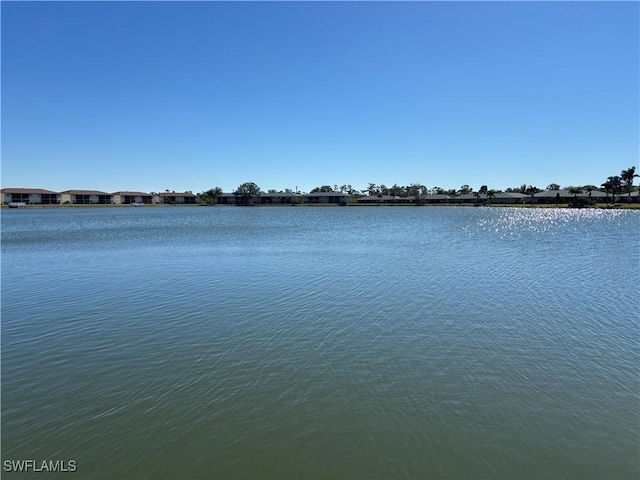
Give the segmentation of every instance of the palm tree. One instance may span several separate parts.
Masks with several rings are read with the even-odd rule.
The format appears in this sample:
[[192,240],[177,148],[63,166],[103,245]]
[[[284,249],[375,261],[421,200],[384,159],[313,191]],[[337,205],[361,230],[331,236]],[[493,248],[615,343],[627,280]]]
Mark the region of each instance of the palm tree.
[[411,183],[407,188],[407,192],[409,196],[414,196],[416,200],[416,206],[420,206],[422,202],[422,195],[421,195],[424,187],[421,184],[417,183]]
[[615,203],[615,195],[621,186],[621,180],[619,176],[611,176],[607,179],[609,183],[610,181],[612,193],[612,203]]
[[200,198],[200,202],[209,205],[217,203],[217,199],[221,196],[223,190],[219,187],[215,187],[203,192],[198,194]]
[[531,195],[531,204],[533,207],[534,197],[535,193],[537,193],[541,191],[540,189],[534,186],[529,185],[525,190],[525,191],[521,193],[525,193]]
[[215,204],[217,203],[218,199],[222,194],[223,193],[222,188],[218,187],[214,187],[206,192],[210,197],[212,199],[212,203]]
[[620,178],[625,182],[628,194],[628,203],[632,202],[630,197],[633,183],[635,177],[640,177],[640,175],[635,173],[636,167],[632,166],[626,170],[622,170]]
[[491,204],[491,200],[495,195],[497,192],[496,190],[492,189],[488,190],[487,190],[486,194],[488,199],[488,203],[489,205]]
[[578,202],[577,197],[578,194],[582,193],[582,189],[579,187],[576,187],[572,186],[568,188],[570,194],[574,195],[574,197],[570,205],[571,206],[579,206]]
[[[611,192],[613,187],[610,180],[608,180],[600,185],[604,189],[607,196],[607,203],[609,199],[609,197],[608,197],[610,190]],[[612,195],[612,204],[613,202],[613,193]]]
[[596,191],[596,187],[592,185],[588,185],[584,187],[584,190],[588,192],[589,199],[590,203],[592,198],[592,193],[595,189]]

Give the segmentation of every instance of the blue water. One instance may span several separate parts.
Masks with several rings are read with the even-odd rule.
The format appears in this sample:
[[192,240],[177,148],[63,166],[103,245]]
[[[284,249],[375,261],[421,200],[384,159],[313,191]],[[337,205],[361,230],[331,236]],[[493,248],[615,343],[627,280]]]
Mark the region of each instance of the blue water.
[[[150,207],[142,208],[64,208],[2,211],[2,440],[3,478],[28,478],[3,468],[6,460],[74,460],[77,478],[346,478],[637,479],[640,475],[640,250],[639,211],[452,207],[334,208]],[[69,472],[45,475],[68,479]]]

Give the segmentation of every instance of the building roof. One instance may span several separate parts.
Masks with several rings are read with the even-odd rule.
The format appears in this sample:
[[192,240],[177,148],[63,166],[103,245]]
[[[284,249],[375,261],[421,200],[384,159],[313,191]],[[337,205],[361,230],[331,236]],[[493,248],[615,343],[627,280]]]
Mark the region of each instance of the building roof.
[[607,194],[598,190],[592,190],[591,196],[588,191],[584,190],[579,193],[575,194],[566,189],[559,190],[547,190],[533,194],[535,198],[546,198],[567,197],[573,197],[574,195],[581,196],[601,198],[606,198]]
[[[381,201],[409,201],[415,199],[415,197],[407,197],[388,195],[382,195],[378,196],[374,195],[370,196],[359,197],[357,201],[372,201],[376,202]],[[324,192],[328,195],[332,195],[332,192]]]
[[273,192],[269,193],[260,193],[260,197],[299,197],[300,195],[293,192]]
[[562,190],[547,190],[536,193],[532,195],[537,198],[554,198],[558,196],[560,197],[564,197],[573,196],[568,190],[560,189]]
[[452,198],[448,195],[444,194],[428,194],[423,197],[423,199],[430,200],[444,200]]
[[0,190],[1,193],[16,194],[56,194],[57,192],[52,191],[43,189],[25,188],[5,188]]
[[520,199],[527,198],[530,196],[528,195],[517,192],[502,192],[500,193],[495,193],[493,198],[507,198]]
[[58,193],[63,194],[84,195],[110,195],[112,194],[106,192],[94,190],[66,190]]
[[587,191],[584,192],[584,195],[589,196],[591,196],[593,198],[601,198],[610,197],[610,195],[604,192],[598,190],[594,190],[590,193]]
[[487,195],[486,194],[472,193],[466,193],[468,194],[463,194],[456,197],[453,197],[453,199],[462,200],[466,200],[473,199],[471,200],[480,199],[486,199]]
[[312,193],[306,194],[306,196],[311,197],[339,197],[337,196],[346,197],[351,197],[351,195],[345,193],[339,192],[316,192]]
[[173,197],[177,196],[188,197],[196,197],[196,195],[191,193],[185,192],[161,192],[163,193],[158,193],[157,195],[165,197]]
[[118,195],[137,196],[151,196],[151,194],[149,193],[140,192],[132,191],[120,191],[116,192],[113,192],[112,195]]

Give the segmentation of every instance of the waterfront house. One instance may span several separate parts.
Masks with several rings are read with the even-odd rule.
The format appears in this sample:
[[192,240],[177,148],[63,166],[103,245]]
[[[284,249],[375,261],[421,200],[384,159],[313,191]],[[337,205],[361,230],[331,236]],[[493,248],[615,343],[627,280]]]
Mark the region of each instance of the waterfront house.
[[[356,200],[358,204],[375,204],[382,203],[384,198],[381,194],[380,196],[374,195],[367,195],[369,196],[364,196],[360,197]],[[390,196],[385,196],[388,197]]]
[[58,194],[52,191],[43,189],[23,188],[5,188],[0,191],[2,194],[2,202],[6,204],[14,203],[15,204],[38,204],[42,205],[47,204],[49,205],[58,203]]
[[528,195],[516,192],[502,192],[494,194],[493,198],[487,200],[487,202],[502,204],[518,204],[525,203],[531,197]]
[[426,203],[430,204],[447,203],[451,202],[453,198],[448,195],[444,194],[429,194],[422,197],[422,200]]
[[290,205],[294,204],[301,203],[302,200],[301,195],[291,192],[276,192],[272,193],[260,193],[260,204],[265,205]]
[[218,196],[216,200],[216,204],[223,205],[235,205],[236,203],[236,195],[233,193],[223,193]]
[[66,190],[68,191],[59,192],[57,197],[59,203],[64,204],[109,204],[113,203],[113,198],[112,194],[105,192],[93,190]]
[[597,203],[607,203],[608,201],[611,197],[610,195],[604,192],[597,190],[592,190],[591,192],[585,191],[581,194],[587,198],[588,198]]
[[142,192],[122,191],[119,191],[112,194],[113,198],[113,203],[118,204],[151,204],[153,197],[151,194]]
[[573,199],[574,195],[569,192],[569,190],[559,189],[561,190],[547,190],[533,194],[533,199],[534,203],[551,203],[560,204],[569,203]]
[[158,193],[153,196],[153,203],[162,204],[197,204],[197,198],[194,194],[187,192],[182,193],[170,192],[163,193]]
[[339,192],[316,192],[312,193],[303,195],[306,203],[311,204],[333,204],[344,205],[348,204],[352,197],[352,196],[345,193]]
[[485,203],[487,198],[487,194],[471,193],[466,193],[468,194],[463,194],[453,197],[453,201],[459,203],[472,204],[481,203]]
[[387,204],[400,203],[415,203],[415,197],[411,196],[409,197],[405,197],[389,195],[374,195],[372,196],[366,196],[357,198],[357,203],[362,204],[378,204],[383,203]]
[[[619,193],[615,195],[616,201],[616,202],[621,203],[625,203],[629,202],[629,196],[630,198],[631,203],[639,203],[640,201],[640,192],[636,191],[632,191],[630,194],[626,192],[624,193]],[[609,194],[608,198],[610,199],[611,197]]]
[[575,194],[565,189],[558,190],[547,190],[533,194],[534,203],[557,204],[567,204],[571,202],[576,198],[583,198],[592,200],[593,202],[602,203],[606,203],[611,198],[610,194],[597,190],[593,190],[590,192],[585,190]]

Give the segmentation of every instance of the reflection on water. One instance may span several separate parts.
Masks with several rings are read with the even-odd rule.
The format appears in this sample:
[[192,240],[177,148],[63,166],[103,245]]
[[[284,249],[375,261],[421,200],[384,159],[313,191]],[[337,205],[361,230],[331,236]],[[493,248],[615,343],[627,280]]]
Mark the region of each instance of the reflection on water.
[[638,280],[640,272],[637,211],[465,208],[182,208],[21,210],[2,212],[2,459],[76,459],[79,476],[114,478],[638,478],[639,410]]

